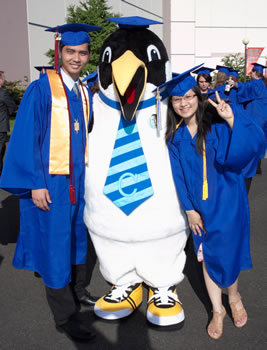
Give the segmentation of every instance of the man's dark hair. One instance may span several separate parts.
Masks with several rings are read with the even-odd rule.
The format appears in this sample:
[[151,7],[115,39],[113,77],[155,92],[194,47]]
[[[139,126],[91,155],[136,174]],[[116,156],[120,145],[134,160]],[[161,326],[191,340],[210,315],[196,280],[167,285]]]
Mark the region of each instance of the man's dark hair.
[[[60,53],[61,53],[64,46],[67,46],[65,45],[60,45],[59,49]],[[89,54],[91,51],[91,45],[92,44],[88,43],[88,48]]]

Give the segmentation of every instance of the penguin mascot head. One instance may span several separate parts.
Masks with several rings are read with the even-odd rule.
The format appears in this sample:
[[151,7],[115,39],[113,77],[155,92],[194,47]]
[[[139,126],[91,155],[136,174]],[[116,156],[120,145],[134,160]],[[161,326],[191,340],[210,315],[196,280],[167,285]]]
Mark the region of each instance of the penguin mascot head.
[[105,41],[100,52],[99,65],[99,78],[100,90],[107,96],[111,98],[117,98],[121,106],[123,117],[128,121],[132,120],[140,102],[144,98],[152,94],[153,90],[166,81],[171,79],[171,68],[166,49],[160,38],[147,28],[152,24],[162,24],[159,22],[136,16],[130,17],[110,18],[109,20],[119,24],[119,29],[110,35]]

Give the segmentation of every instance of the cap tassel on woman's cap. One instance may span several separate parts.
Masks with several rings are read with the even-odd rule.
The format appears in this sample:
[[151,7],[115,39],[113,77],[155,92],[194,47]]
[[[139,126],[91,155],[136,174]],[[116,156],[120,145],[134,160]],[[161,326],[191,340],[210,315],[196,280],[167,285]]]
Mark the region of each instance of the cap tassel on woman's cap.
[[156,126],[158,131],[160,131],[162,129],[161,116],[160,102],[161,98],[159,91],[159,88],[157,88],[156,97]]

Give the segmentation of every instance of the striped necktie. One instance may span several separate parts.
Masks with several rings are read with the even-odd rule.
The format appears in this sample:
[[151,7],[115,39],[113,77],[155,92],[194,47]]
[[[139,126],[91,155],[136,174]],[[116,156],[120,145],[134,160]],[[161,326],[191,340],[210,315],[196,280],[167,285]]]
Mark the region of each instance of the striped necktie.
[[79,90],[78,85],[76,82],[73,87],[73,91],[74,91],[77,97],[78,99],[79,97]]
[[103,192],[107,197],[127,215],[128,215],[140,205],[154,193],[149,175],[145,157],[142,147],[140,138],[136,122],[136,117],[134,117],[132,121],[128,122],[121,116],[111,160]]

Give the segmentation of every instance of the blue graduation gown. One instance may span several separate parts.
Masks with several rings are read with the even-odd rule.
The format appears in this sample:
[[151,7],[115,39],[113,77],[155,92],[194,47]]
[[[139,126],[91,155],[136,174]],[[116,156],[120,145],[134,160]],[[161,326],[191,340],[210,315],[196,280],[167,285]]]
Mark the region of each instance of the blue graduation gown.
[[257,125],[250,120],[246,115],[242,115],[242,109],[237,114],[233,107],[235,116],[234,126],[232,131],[225,122],[213,124],[206,138],[206,150],[208,193],[208,200],[202,200],[203,171],[203,156],[196,151],[196,136],[192,138],[184,122],[180,126],[176,132],[173,141],[168,143],[170,158],[174,180],[180,201],[184,210],[195,210],[200,213],[207,233],[200,237],[193,235],[195,250],[196,254],[201,243],[203,243],[203,253],[208,272],[213,281],[221,287],[227,287],[234,283],[239,274],[240,270],[252,268],[249,244],[250,231],[248,199],[245,184],[243,180],[242,169],[259,151],[264,141],[263,133]]
[[[223,85],[218,87],[210,92],[210,94],[209,98],[215,98],[215,91],[218,91],[221,98],[226,100],[229,99],[230,101],[230,105],[234,105],[233,104],[237,105],[241,108],[245,108],[246,103],[241,99],[238,98],[238,96],[237,89],[232,89],[228,92],[225,92],[225,84]],[[264,148],[263,146],[262,154],[255,157],[244,167],[242,171],[244,178],[250,178],[255,176],[256,174],[258,163],[260,158],[264,158],[265,152]],[[249,116],[257,122],[251,113]]]
[[237,97],[237,93],[236,89],[232,89],[228,92],[225,91],[225,84],[223,85],[209,91],[209,98],[216,98],[215,91],[218,91],[220,98],[227,100],[230,100],[231,103],[239,104]]
[[[32,83],[28,88],[22,100],[11,137],[3,171],[0,182],[0,187],[20,197],[20,232],[13,261],[14,267],[36,271],[41,275],[45,284],[52,288],[64,288],[71,280],[71,266],[77,264],[84,264],[86,260],[87,244],[87,232],[83,221],[85,160],[86,132],[83,114],[82,99],[77,99],[75,93],[66,87],[69,100],[71,114],[72,146],[74,167],[76,198],[76,205],[71,205],[69,198],[69,188],[70,180],[69,175],[52,175],[48,174],[49,162],[50,128],[51,116],[51,92],[47,76],[43,76],[38,80]],[[43,211],[35,206],[31,198],[31,189],[39,189],[47,188],[51,198],[50,211]],[[80,129],[77,134],[74,130],[74,120],[79,121]]]
[[266,143],[267,145],[267,89],[262,79],[254,79],[250,81],[245,83],[238,83],[237,98],[239,103],[244,103],[246,107],[245,107],[247,112],[252,115],[255,120],[262,128],[265,135]]

